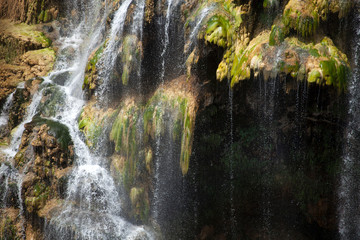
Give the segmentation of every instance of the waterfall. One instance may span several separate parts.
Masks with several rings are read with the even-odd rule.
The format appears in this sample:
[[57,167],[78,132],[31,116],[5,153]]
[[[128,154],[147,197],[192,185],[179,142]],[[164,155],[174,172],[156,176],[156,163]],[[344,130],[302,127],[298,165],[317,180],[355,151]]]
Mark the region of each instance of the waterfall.
[[[88,29],[78,28],[81,30],[75,35],[83,37],[75,47],[80,48],[75,50],[80,53],[74,62],[70,62],[68,68],[73,69],[73,73],[62,89],[65,95],[65,107],[58,109],[56,116],[52,118],[67,126],[73,141],[76,159],[76,165],[69,176],[69,180],[66,199],[61,212],[48,223],[46,234],[47,238],[66,238],[70,236],[76,239],[111,239],[115,238],[126,239],[131,239],[141,236],[142,239],[150,239],[151,237],[143,228],[134,226],[124,220],[121,216],[121,203],[119,195],[114,182],[108,170],[102,164],[102,159],[93,155],[83,141],[77,128],[77,119],[85,102],[81,98],[81,94],[77,94],[84,78],[84,74],[85,68],[89,55],[102,39],[100,34],[105,26],[105,21],[107,14],[105,10],[99,23],[93,23],[94,29]],[[109,68],[113,65],[117,54],[114,50],[118,44],[117,38],[122,32],[124,21],[126,16],[126,12],[131,0],[127,0],[120,7],[115,14],[110,35],[108,46],[104,53],[109,55],[105,60]],[[90,4],[89,15],[85,16],[81,25],[85,23],[89,19],[98,20],[92,17],[92,14],[100,13],[101,3]]]
[[161,53],[162,64],[161,65],[161,73],[160,78],[162,82],[163,83],[164,83],[165,71],[165,55],[167,51],[169,43],[169,29],[171,17],[171,15],[173,7],[173,0],[169,0],[167,1],[167,5],[166,18],[164,28],[164,32],[163,49]]
[[11,142],[8,148],[3,150],[3,152],[7,154],[10,158],[14,157],[18,150],[21,143],[21,138],[23,133],[25,129],[24,125],[30,122],[37,112],[37,109],[40,102],[42,95],[42,91],[35,93],[33,97],[32,96],[31,104],[28,106],[24,119],[21,124],[18,125],[12,137]]
[[360,215],[358,211],[358,207],[360,202],[360,186],[358,172],[360,166],[359,157],[359,141],[358,137],[360,132],[360,111],[359,107],[360,101],[360,67],[360,30],[359,26],[360,22],[360,17],[358,11],[355,18],[353,21],[352,26],[354,26],[354,38],[352,42],[353,58],[353,63],[354,69],[348,85],[349,97],[348,123],[345,133],[346,140],[344,148],[343,159],[340,182],[340,186],[338,191],[339,201],[338,209],[339,217],[338,227],[341,240],[354,239],[360,239]]
[[9,117],[9,111],[11,107],[13,102],[13,98],[14,92],[12,92],[7,98],[3,106],[0,116],[0,127],[6,125]]
[[111,29],[108,37],[108,41],[105,49],[100,60],[101,69],[99,74],[103,82],[99,87],[96,94],[103,102],[105,95],[109,90],[110,92],[109,85],[111,80],[110,78],[117,58],[119,54],[119,48],[122,42],[123,32],[125,22],[129,6],[133,0],[125,0],[120,6],[116,12],[113,20],[111,24]]
[[[135,226],[123,219],[121,215],[121,200],[113,179],[100,158],[92,154],[82,139],[78,128],[77,119],[85,103],[81,87],[83,82],[86,64],[91,53],[103,39],[102,34],[105,28],[105,24],[108,11],[107,3],[103,4],[99,1],[79,1],[70,5],[77,10],[80,21],[72,21],[72,30],[60,38],[59,56],[54,69],[40,86],[41,90],[35,93],[27,110],[24,120],[18,127],[12,138],[9,148],[4,150],[12,158],[18,151],[25,124],[31,122],[36,114],[42,114],[38,108],[42,98],[44,90],[49,86],[58,84],[57,89],[62,95],[62,100],[54,107],[56,111],[55,116],[44,116],[68,127],[74,146],[76,166],[71,171],[65,201],[58,213],[51,219],[46,221],[45,234],[45,239],[65,239],[69,238],[76,239],[152,239],[151,235],[142,227]],[[118,51],[113,52],[118,43],[117,38],[122,31],[127,9],[132,0],[127,0],[121,6],[115,15],[110,35],[111,39],[108,44],[109,48],[106,53],[111,55],[106,60],[109,65],[113,65]],[[18,195],[21,215],[23,203],[21,199],[22,181],[28,166],[24,166],[22,173],[17,174]],[[60,76],[65,79],[60,83],[56,83]],[[3,164],[1,173],[6,170]],[[63,76],[64,72],[69,74]],[[6,195],[1,198],[5,199]]]

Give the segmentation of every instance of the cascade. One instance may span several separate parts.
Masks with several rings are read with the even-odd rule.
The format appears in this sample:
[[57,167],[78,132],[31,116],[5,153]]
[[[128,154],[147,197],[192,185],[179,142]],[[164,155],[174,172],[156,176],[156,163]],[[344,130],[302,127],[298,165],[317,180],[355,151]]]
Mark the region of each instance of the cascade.
[[101,69],[100,75],[103,82],[102,83],[97,91],[97,95],[101,101],[104,101],[105,94],[109,91],[110,86],[109,85],[111,81],[110,77],[119,53],[119,47],[122,42],[123,31],[129,5],[131,4],[132,0],[126,0],[121,4],[119,8],[116,12],[113,20],[111,24],[111,29],[108,37],[109,41],[106,43],[106,47],[103,53],[100,61]]
[[14,92],[7,97],[7,98],[3,106],[0,116],[0,127],[6,125],[9,117],[9,111],[11,106],[13,102],[13,98]]
[[[145,4],[145,0],[138,0],[138,2],[136,5],[136,9],[134,13],[132,26],[131,27],[131,33],[136,35],[137,36],[140,43],[142,43],[143,39],[143,24],[144,18]],[[141,66],[141,60],[140,63],[139,62],[136,70],[138,81],[137,88],[138,86],[138,91],[141,92]]]
[[2,151],[11,157],[14,157],[18,150],[21,143],[21,137],[25,129],[24,126],[25,124],[30,122],[37,112],[37,108],[40,102],[42,96],[41,91],[36,93],[35,94],[32,99],[31,103],[28,107],[26,112],[24,121],[18,126],[15,132],[12,137],[11,142],[8,148]]
[[354,37],[352,41],[353,59],[353,63],[354,69],[349,82],[349,103],[348,118],[349,118],[345,133],[346,139],[344,146],[343,160],[341,173],[340,184],[338,191],[339,203],[338,207],[339,219],[338,225],[340,237],[341,240],[350,239],[358,239],[360,236],[360,215],[358,212],[358,206],[360,202],[360,194],[358,172],[359,166],[359,142],[358,135],[360,131],[359,117],[360,117],[359,105],[360,101],[360,88],[359,84],[360,76],[360,27],[359,29],[360,19],[359,14],[357,14],[355,19],[353,20],[352,25],[354,28]]
[[[86,145],[81,138],[77,126],[77,118],[84,104],[83,100],[79,98],[79,94],[73,95],[74,89],[78,89],[83,80],[86,63],[90,54],[98,44],[106,16],[106,10],[99,25],[94,29],[89,29],[89,32],[80,32],[79,35],[90,34],[80,42],[79,48],[85,47],[76,61],[75,69],[74,73],[65,85],[64,90],[66,101],[64,108],[57,111],[55,118],[68,127],[74,144],[76,166],[73,170],[69,178],[66,201],[60,214],[48,223],[46,235],[49,238],[62,236],[64,238],[71,236],[77,239],[110,239],[114,238],[127,239],[132,239],[141,235],[142,238],[151,239],[150,235],[142,228],[133,226],[125,221],[120,215],[121,202],[113,180],[109,172],[103,165],[102,160],[91,153]],[[114,49],[117,45],[116,38],[119,33],[121,35],[124,20],[126,16],[126,11],[131,1],[129,0],[123,3],[115,15],[113,26],[110,36],[112,40],[109,41],[107,53],[111,54],[106,60],[110,67],[114,64],[115,54],[109,51]],[[97,8],[93,9],[89,13],[89,17],[93,14],[100,12],[101,3],[97,3]],[[95,6],[89,5],[90,9]]]
[[[60,38],[60,55],[53,71],[40,86],[41,90],[35,93],[27,110],[24,120],[17,129],[12,138],[10,147],[4,151],[12,158],[19,148],[22,134],[25,130],[24,125],[30,122],[36,114],[42,114],[49,119],[67,126],[74,145],[75,157],[76,164],[69,177],[68,187],[65,201],[57,215],[47,222],[45,232],[45,239],[67,239],[68,237],[76,239],[111,239],[115,238],[126,239],[152,239],[151,235],[141,227],[137,227],[125,221],[121,216],[121,203],[117,190],[108,170],[102,164],[102,160],[92,154],[80,136],[77,121],[80,112],[85,102],[82,98],[81,86],[83,81],[85,68],[89,55],[102,39],[101,34],[105,25],[105,20],[107,15],[106,2],[104,10],[101,1],[79,2],[74,4],[82,19],[76,27],[76,21],[72,26],[74,30]],[[40,112],[38,108],[44,91],[48,86],[52,86],[56,79],[65,72],[70,73],[62,83],[56,87],[63,99],[55,107],[56,113],[50,116]],[[113,42],[108,43],[112,51],[117,36],[122,30],[122,24],[118,29],[119,23],[123,23],[126,16],[126,10],[131,1],[129,0],[122,5],[117,13],[114,20],[116,28],[112,30]],[[21,194],[23,173],[27,171],[25,166],[22,173],[18,174],[17,180],[20,210],[22,215],[22,207]],[[73,49],[75,57],[69,60],[65,54],[68,48]],[[113,64],[114,56],[110,56],[108,64]]]
[[167,8],[165,21],[164,30],[163,49],[161,53],[162,64],[161,65],[161,73],[160,78],[162,82],[163,83],[164,83],[165,71],[165,55],[167,51],[169,43],[169,29],[171,18],[173,7],[173,0],[168,0],[167,3]]

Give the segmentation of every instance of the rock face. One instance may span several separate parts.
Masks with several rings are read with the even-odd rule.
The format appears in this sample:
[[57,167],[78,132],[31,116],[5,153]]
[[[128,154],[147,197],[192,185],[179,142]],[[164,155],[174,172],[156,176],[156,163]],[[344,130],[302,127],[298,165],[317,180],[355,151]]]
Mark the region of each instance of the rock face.
[[5,0],[0,3],[0,18],[7,18],[12,20],[17,21],[23,22],[29,24],[34,24],[42,22],[47,22],[58,18],[59,14],[59,9],[62,7],[60,2],[57,0],[32,0],[28,1],[14,0]]
[[19,83],[37,77],[45,76],[52,68],[55,61],[55,52],[51,47],[51,41],[41,32],[36,30],[36,27],[24,24],[16,24],[7,20],[0,20],[0,83],[1,87],[0,94],[0,103],[3,103],[8,95],[13,91]]
[[[17,172],[21,175],[23,179],[21,187],[21,202],[19,202],[18,197],[19,192],[14,191],[14,198],[6,200],[2,203],[5,208],[3,208],[1,214],[7,222],[0,233],[0,236],[8,236],[10,230],[14,237],[18,237],[25,236],[27,240],[33,237],[37,239],[42,239],[42,223],[45,219],[51,219],[51,213],[63,202],[60,200],[65,198],[66,181],[67,174],[71,168],[74,156],[72,142],[67,127],[53,121],[44,119],[37,117],[31,122],[25,125],[25,130],[21,140],[21,144],[18,152],[14,158],[15,162],[14,166]],[[20,208],[24,211],[23,215],[19,215]],[[5,179],[10,176],[1,176]],[[9,214],[13,212],[17,212],[17,214]],[[26,230],[24,234],[22,227]],[[23,207],[18,206],[23,204]]]

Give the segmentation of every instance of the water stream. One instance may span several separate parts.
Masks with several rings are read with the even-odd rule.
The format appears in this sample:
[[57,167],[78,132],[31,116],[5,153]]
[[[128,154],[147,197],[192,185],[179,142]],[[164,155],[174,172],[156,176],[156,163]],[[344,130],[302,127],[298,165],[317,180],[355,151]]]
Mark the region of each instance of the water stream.
[[105,97],[107,92],[110,91],[109,86],[112,71],[116,62],[116,60],[119,54],[119,48],[122,42],[123,31],[128,9],[132,1],[133,0],[125,0],[120,6],[116,12],[113,21],[112,20],[110,32],[108,38],[108,42],[106,43],[106,47],[102,55],[100,62],[101,67],[99,75],[103,82],[99,87],[96,94],[103,102]]

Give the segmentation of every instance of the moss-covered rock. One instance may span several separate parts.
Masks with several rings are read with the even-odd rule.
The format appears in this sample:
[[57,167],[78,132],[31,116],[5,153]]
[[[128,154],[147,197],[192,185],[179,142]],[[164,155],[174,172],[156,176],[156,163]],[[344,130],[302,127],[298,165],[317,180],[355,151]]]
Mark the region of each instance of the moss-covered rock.
[[38,107],[39,112],[42,117],[47,117],[47,118],[51,117],[55,117],[59,109],[63,109],[65,101],[64,98],[64,94],[61,90],[57,85],[49,85],[48,87],[47,85],[43,91],[43,96]]
[[127,85],[129,80],[130,74],[133,70],[137,70],[141,63],[142,53],[142,45],[141,41],[138,40],[136,35],[128,35],[124,38],[123,43],[121,48],[122,56],[122,64],[123,66],[122,71],[122,75],[121,77],[123,85]]
[[32,49],[46,48],[50,46],[51,44],[52,43],[50,39],[45,36],[42,32],[38,30],[36,25],[30,25],[23,23],[16,23],[9,21],[11,20],[4,19],[2,20],[1,21],[0,32],[2,35],[2,37],[6,36],[11,37],[18,40],[19,41],[28,42],[28,45],[33,45]]
[[286,6],[284,10],[283,17],[283,23],[285,27],[285,32],[288,34],[290,30],[294,30],[303,37],[307,37],[311,36],[315,34],[319,26],[320,21],[326,21],[330,12],[333,13],[338,13],[339,18],[343,17],[348,13],[350,9],[355,3],[354,1],[328,0],[290,0]]
[[20,239],[18,235],[17,236],[18,228],[17,230],[16,222],[14,222],[14,220],[7,216],[6,216],[1,220],[0,225],[0,239]]
[[130,197],[132,208],[133,213],[131,214],[134,216],[139,220],[143,222],[146,222],[149,216],[150,212],[150,208],[149,197],[145,195],[148,192],[145,192],[143,188],[139,188],[133,187],[130,192]]
[[[314,82],[320,85],[331,85],[342,91],[346,88],[346,81],[350,66],[346,55],[336,48],[330,39],[325,37],[322,41],[316,44],[306,44],[300,41],[296,37],[283,39],[278,36],[278,40],[273,39],[274,27],[272,32],[264,31],[251,41],[245,49],[241,49],[239,52],[235,51],[235,55],[231,70],[231,87],[242,80],[249,79],[252,71],[256,75],[261,72],[266,79],[274,76],[283,74],[288,75],[299,80],[307,79],[309,83]],[[218,67],[227,69],[227,65],[222,62]]]
[[83,84],[82,88],[86,91],[89,99],[92,94],[93,94],[95,89],[96,89],[98,82],[98,73],[97,64],[99,60],[100,59],[106,45],[106,42],[105,42],[99,46],[90,56],[85,71],[85,75]]
[[78,120],[78,126],[80,130],[84,133],[87,145],[91,148],[95,148],[102,135],[105,128],[107,124],[111,124],[115,116],[116,111],[110,108],[105,111],[101,109],[96,106],[96,102],[91,101],[84,107],[82,111]]
[[[22,174],[21,194],[24,214],[21,215],[17,214],[16,223],[20,227],[19,236],[26,236],[26,238],[34,237],[36,239],[41,239],[41,231],[38,231],[44,219],[51,219],[53,213],[52,209],[58,207],[61,203],[60,199],[66,197],[63,193],[64,184],[62,179],[68,174],[73,162],[74,156],[72,140],[67,127],[58,122],[38,117],[34,117],[30,123],[25,124],[25,128],[18,151],[14,158],[14,165],[18,173]],[[21,231],[22,226],[27,232]]]
[[189,89],[189,93],[182,87],[177,88],[178,82],[173,81],[171,85],[175,85],[170,87],[158,89],[153,96],[148,102],[144,110],[144,121],[145,141],[148,141],[149,137],[154,140],[161,135],[163,135],[167,126],[172,128],[171,132],[172,132],[173,141],[181,140],[180,166],[184,175],[188,172],[188,170],[192,144],[193,132],[195,125],[196,107],[197,109],[196,96],[193,95]]
[[130,191],[130,187],[135,185],[136,181],[139,176],[141,170],[138,165],[144,165],[143,157],[141,160],[139,152],[141,145],[141,131],[138,127],[139,122],[139,118],[141,114],[139,106],[132,99],[128,99],[121,105],[118,112],[110,133],[110,138],[115,144],[115,150],[117,154],[124,157],[124,163],[123,168],[121,172],[122,176],[122,180],[127,190]]
[[47,75],[54,65],[55,59],[55,52],[51,47],[50,49],[51,42],[43,33],[37,30],[36,26],[32,26],[24,24],[16,24],[7,20],[0,20],[0,80],[1,84],[0,95],[0,102],[2,102],[15,88],[20,82],[29,80],[30,79]]

